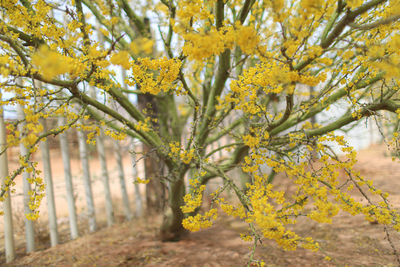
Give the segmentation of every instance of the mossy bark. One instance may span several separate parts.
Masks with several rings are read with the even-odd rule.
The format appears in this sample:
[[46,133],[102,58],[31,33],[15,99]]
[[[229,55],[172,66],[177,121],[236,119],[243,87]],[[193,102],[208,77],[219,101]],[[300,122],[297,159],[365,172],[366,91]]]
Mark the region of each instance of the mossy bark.
[[164,184],[161,182],[162,176],[162,165],[161,161],[156,153],[147,145],[143,143],[143,153],[146,157],[144,161],[145,165],[145,175],[146,179],[149,179],[149,183],[146,186],[146,211],[148,215],[158,214],[161,212],[163,212],[166,200],[166,192]]
[[183,176],[178,179],[178,180],[171,183],[169,191],[169,206],[164,215],[160,233],[161,241],[179,241],[183,237],[188,234],[187,230],[183,228],[182,222],[184,218],[184,215],[180,207],[184,205],[183,197],[185,193],[185,186]]
[[[165,189],[164,185],[160,182],[162,175],[162,167],[161,160],[152,147],[145,143],[143,143],[142,147],[142,151],[144,156],[145,172],[145,178],[150,180],[146,187],[146,211],[148,215],[150,215],[162,212],[164,208],[165,196]],[[139,109],[153,119],[156,119],[158,116],[158,110],[156,100],[154,96],[150,94],[139,94],[138,97],[138,101]],[[155,128],[159,128],[159,125],[153,121],[151,125]]]

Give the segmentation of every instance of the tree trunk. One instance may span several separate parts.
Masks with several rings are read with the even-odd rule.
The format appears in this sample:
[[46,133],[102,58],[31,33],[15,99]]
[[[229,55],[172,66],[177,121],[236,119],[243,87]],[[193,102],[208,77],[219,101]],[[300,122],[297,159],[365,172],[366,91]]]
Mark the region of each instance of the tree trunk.
[[[139,184],[135,183],[134,182],[135,196],[135,208],[136,206],[135,212],[135,216],[139,218],[140,217],[142,216],[143,212],[143,203],[140,191]],[[136,148],[134,143],[134,139],[132,137],[131,142],[131,154],[132,168],[132,175],[135,180],[138,174],[137,170],[136,153]]]
[[[34,229],[34,222],[24,217],[25,224],[26,246],[26,250],[28,253],[35,250]],[[29,193],[31,190],[31,185],[28,180],[30,177],[30,175],[27,171],[22,173],[23,184],[24,206],[24,211],[25,215],[30,213],[33,211],[29,207],[30,197]],[[25,123],[24,121],[25,119],[23,108],[20,104],[17,107],[18,120],[20,120],[19,126],[19,130],[22,135],[24,133]],[[20,152],[21,156],[25,156],[28,154],[28,150],[23,143],[20,143]]]
[[[54,189],[52,175],[50,157],[49,147],[47,139],[40,143],[40,147],[42,155],[43,166],[45,183],[46,183],[46,194],[48,214],[50,237],[51,247],[56,246],[59,242],[58,227],[57,222],[56,209],[54,195]],[[39,119],[43,127],[44,132],[47,132],[47,127],[45,119]]]
[[[3,201],[4,223],[4,237],[6,262],[8,263],[14,260],[15,256],[15,248],[13,227],[12,212],[10,191],[11,190],[7,189],[5,197]],[[3,109],[0,105],[0,171],[1,187],[5,186],[6,181],[6,177],[9,175],[8,170],[8,163],[6,147],[6,131],[3,114]]]
[[89,161],[86,141],[86,137],[85,133],[81,131],[77,131],[79,145],[80,157],[83,173],[83,178],[85,190],[85,194],[87,210],[87,214],[89,227],[89,232],[93,232],[97,230],[97,226],[95,213],[95,209],[92,190]]
[[145,175],[146,179],[149,179],[149,183],[146,184],[146,210],[149,215],[158,214],[164,210],[165,204],[166,199],[165,188],[161,180],[162,178],[162,167],[160,167],[160,160],[154,151],[151,151],[151,147],[150,147],[143,143],[142,149],[145,159]]
[[[66,195],[68,207],[69,215],[70,231],[71,239],[77,239],[78,235],[77,215],[76,210],[74,193],[72,179],[70,163],[70,155],[68,146],[68,142],[66,132],[64,132],[59,135],[60,141],[60,145],[63,163],[65,180],[66,191]],[[65,117],[59,117],[58,121],[60,126],[65,125]]]
[[[143,203],[140,191],[139,184],[135,183],[134,184],[135,204],[135,216],[138,218],[142,216],[143,212]],[[133,179],[136,179],[138,174],[137,172],[136,153],[136,149],[133,138],[130,138],[130,144],[131,150],[132,152],[130,154],[131,158]],[[129,89],[128,88],[127,84],[125,83],[126,77],[126,70],[123,68],[121,68],[122,83],[125,90]],[[126,95],[129,100],[129,96],[127,93]]]
[[129,222],[132,218],[132,214],[129,201],[125,180],[125,176],[124,172],[122,159],[121,150],[122,149],[120,144],[119,141],[114,140],[115,152],[117,164],[118,174],[120,185],[121,191],[124,210],[125,216]]
[[[150,180],[146,187],[146,209],[148,214],[154,214],[159,213],[164,210],[165,196],[165,188],[161,180],[162,178],[162,167],[161,162],[155,151],[152,151],[152,148],[147,145],[143,143],[142,147],[142,151],[144,156],[145,168],[145,178]],[[154,96],[149,94],[138,94],[138,100],[139,108],[146,114],[147,114],[152,118],[157,118],[158,109],[157,109],[156,100]],[[156,129],[157,125],[152,124]]]
[[[109,183],[109,177],[108,173],[105,153],[104,140],[104,133],[101,125],[97,125],[100,129],[100,134],[96,138],[96,145],[100,163],[101,167],[101,175],[103,184],[105,201],[105,206],[107,221],[107,226],[111,226],[115,223],[114,218],[114,213],[112,201],[111,191]],[[94,87],[91,86],[89,89],[90,96],[95,99],[97,99],[96,91]]]
[[100,127],[100,134],[96,139],[97,151],[98,151],[101,168],[101,172],[102,180],[104,188],[105,206],[107,219],[107,225],[111,227],[114,223],[114,214],[111,193],[111,191],[109,183],[109,177],[108,173],[105,153],[104,140],[104,133],[102,129]]
[[169,193],[169,206],[164,214],[163,221],[161,228],[160,235],[162,241],[178,241],[188,233],[186,229],[183,228],[182,223],[183,218],[184,220],[184,215],[180,207],[184,205],[183,198],[185,194],[185,186],[183,176],[176,181],[171,182]]
[[[48,218],[50,237],[50,242],[52,247],[57,245],[59,242],[59,238],[57,220],[54,192],[52,173],[50,157],[50,151],[48,142],[47,138],[40,143],[40,148],[42,156],[43,168],[43,173],[46,186],[46,198],[47,202]],[[39,121],[42,125],[44,134],[48,131],[47,127],[47,123],[46,119],[40,117]],[[39,88],[42,87],[42,83],[37,81],[37,85]],[[40,99],[41,103],[43,103],[43,98]]]

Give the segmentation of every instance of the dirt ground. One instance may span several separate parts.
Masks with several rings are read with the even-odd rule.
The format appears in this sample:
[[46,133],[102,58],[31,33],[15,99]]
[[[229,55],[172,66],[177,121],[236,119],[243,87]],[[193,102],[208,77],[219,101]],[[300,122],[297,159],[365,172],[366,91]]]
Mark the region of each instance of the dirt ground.
[[[246,225],[231,218],[221,218],[212,228],[191,234],[182,241],[171,243],[163,243],[158,240],[157,235],[160,217],[135,219],[130,222],[125,222],[109,228],[105,228],[95,233],[85,235],[73,241],[63,243],[53,248],[35,252],[23,256],[24,250],[20,246],[18,259],[8,266],[187,266],[245,266],[250,254],[249,244],[242,241],[239,237],[239,233],[244,231]],[[256,258],[264,260],[268,266],[398,266],[392,249],[388,241],[382,226],[368,223],[360,216],[353,217],[341,212],[334,220],[332,224],[322,224],[312,223],[308,220],[301,221],[295,228],[296,232],[302,235],[310,235],[320,243],[321,250],[315,253],[302,249],[292,252],[286,252],[278,248],[273,242],[265,241],[256,253]],[[385,147],[376,145],[360,152],[357,167],[365,177],[374,178],[374,184],[391,195],[389,199],[396,209],[400,209],[400,163],[393,163],[390,157],[386,157]],[[390,231],[390,236],[393,244],[400,250],[400,233]],[[325,259],[326,255],[330,257],[329,261]]]

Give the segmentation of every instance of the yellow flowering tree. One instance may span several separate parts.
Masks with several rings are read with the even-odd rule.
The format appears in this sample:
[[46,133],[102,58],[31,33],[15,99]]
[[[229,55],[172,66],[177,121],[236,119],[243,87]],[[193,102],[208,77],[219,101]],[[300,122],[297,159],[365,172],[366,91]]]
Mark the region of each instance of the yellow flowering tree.
[[[263,238],[273,239],[285,249],[292,250],[300,246],[317,251],[319,245],[309,237],[300,236],[287,228],[301,216],[323,223],[329,223],[340,210],[355,214],[364,214],[366,219],[400,230],[400,214],[391,207],[386,194],[373,186],[372,182],[353,170],[357,155],[343,137],[336,135],[334,131],[371,117],[377,117],[378,112],[396,113],[399,109],[400,47],[400,1],[376,0],[363,1],[347,0],[262,0],[226,1],[222,0],[142,1],[112,0],[32,1],[2,0],[0,27],[0,69],[2,90],[12,94],[5,104],[25,104],[26,132],[13,131],[8,145],[14,145],[21,141],[32,151],[23,159],[21,168],[11,175],[7,187],[12,186],[12,181],[22,169],[31,168],[30,155],[40,140],[51,134],[57,134],[71,127],[92,131],[90,142],[99,130],[88,120],[93,117],[111,130],[105,132],[118,139],[127,136],[140,139],[162,160],[168,171],[160,181],[168,185],[168,207],[161,230],[163,240],[177,240],[185,233],[185,228],[193,231],[210,226],[221,211],[249,223],[249,230],[242,238],[256,243]],[[224,179],[223,187],[212,193],[211,210],[199,214],[206,183],[217,177]],[[42,133],[38,118],[67,115],[67,125]],[[318,114],[329,114],[328,110],[338,103],[345,111],[341,115],[319,123],[309,123],[310,119]],[[297,189],[291,193],[277,190],[275,174],[282,174],[279,179],[288,179]],[[240,169],[248,175],[250,182],[243,189],[230,175],[234,169]],[[348,193],[353,187],[363,193],[366,201],[358,202]],[[233,190],[238,201],[231,202],[222,197],[223,190]],[[139,108],[134,98],[129,96],[148,97],[147,108]],[[96,86],[102,93],[101,98],[90,96],[87,85]],[[127,76],[122,83],[116,67],[125,69]],[[191,170],[188,195],[185,191],[185,176]],[[339,147],[344,156],[337,156],[331,145]],[[216,147],[217,141],[229,138],[229,143]],[[210,160],[222,150],[229,150],[216,160]],[[17,85],[15,78],[25,78],[24,86]],[[105,44],[100,44],[97,30],[101,32]],[[339,179],[339,172],[345,172],[347,179]],[[108,105],[107,101],[113,101],[119,105]],[[32,183],[39,183],[41,179],[33,179]],[[42,86],[38,88],[36,81],[41,81]]]

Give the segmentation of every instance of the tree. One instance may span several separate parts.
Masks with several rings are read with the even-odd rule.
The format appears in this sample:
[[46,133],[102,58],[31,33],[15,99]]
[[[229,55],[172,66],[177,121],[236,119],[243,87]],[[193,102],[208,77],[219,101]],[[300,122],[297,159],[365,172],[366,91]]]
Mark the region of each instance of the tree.
[[[31,178],[31,171],[28,170],[29,166],[27,169],[23,171],[22,175],[23,187],[23,199],[24,213],[29,214],[33,212],[33,210],[30,203],[31,199],[31,184],[29,181]],[[27,217],[24,220],[25,230],[26,248],[26,252],[31,252],[35,250],[35,243],[34,222]],[[29,152],[27,146],[24,142],[20,142],[20,155],[25,158]],[[22,105],[18,105],[17,108],[18,115],[18,119],[21,121],[25,120],[24,108]],[[19,124],[19,130],[24,137],[30,136],[26,133],[23,133],[27,125],[23,122]]]
[[112,202],[111,191],[109,181],[109,177],[108,173],[105,148],[104,141],[104,134],[102,129],[100,127],[100,131],[99,134],[96,139],[97,149],[98,154],[101,167],[101,176],[103,184],[104,190],[105,203],[105,207],[107,219],[107,225],[109,226],[113,225],[115,221],[114,214],[114,210]]
[[[2,200],[3,202],[3,208],[2,210],[4,218],[4,224],[5,254],[7,263],[12,261],[15,257],[15,245],[13,227],[12,211],[10,195],[10,190],[8,189],[5,194]],[[8,175],[8,166],[7,153],[2,152],[6,147],[6,129],[4,119],[3,107],[0,105],[0,152],[1,150],[0,159],[1,183],[4,184],[7,182],[5,180]]]
[[[143,214],[143,203],[139,185],[138,183],[134,183],[135,204],[135,217],[140,218]],[[137,177],[138,172],[137,168],[136,155],[136,147],[134,141],[134,139],[131,139],[130,146],[131,155],[132,173],[133,177]]]
[[127,190],[125,180],[125,176],[123,166],[122,156],[121,149],[122,149],[121,145],[118,141],[114,141],[115,156],[116,158],[118,174],[120,184],[122,199],[124,210],[125,217],[128,221],[132,219],[133,216],[131,211],[128,193]]
[[[77,214],[75,202],[75,197],[71,171],[70,154],[69,150],[67,132],[63,132],[59,134],[60,148],[63,163],[65,184],[66,192],[66,197],[68,208],[68,213],[70,229],[70,233],[71,239],[76,239],[79,235],[78,231]],[[65,123],[65,117],[59,117],[58,120],[59,127],[63,127]]]
[[[168,186],[168,207],[161,230],[163,240],[178,240],[188,229],[193,231],[210,226],[218,213],[216,207],[249,223],[250,227],[244,239],[257,243],[262,237],[272,239],[288,251],[299,246],[317,250],[318,244],[308,237],[301,237],[286,228],[287,224],[295,224],[299,215],[322,223],[331,221],[340,209],[356,214],[364,214],[367,219],[400,229],[400,217],[387,200],[387,195],[373,186],[371,182],[353,170],[357,153],[334,131],[377,115],[378,111],[400,114],[398,95],[400,68],[399,1],[372,0],[368,1],[351,0],[235,1],[159,1],[133,4],[126,0],[106,1],[75,0],[70,2],[46,1],[15,1],[3,1],[0,37],[2,42],[1,71],[4,81],[4,89],[15,94],[7,103],[23,102],[31,108],[31,116],[27,118],[28,123],[36,124],[35,118],[55,113],[68,115],[67,127],[89,127],[84,123],[76,124],[77,118],[86,114],[108,127],[105,133],[118,139],[126,135],[142,140],[168,169],[158,179]],[[205,183],[217,177],[224,179],[224,185],[212,195],[213,202],[209,211],[199,214]],[[314,124],[307,122],[314,116],[334,108],[335,103],[345,109],[338,117]],[[240,167],[251,178],[245,190],[241,190],[230,176],[230,172]],[[292,195],[273,188],[278,182],[275,173],[290,179],[297,189]],[[23,90],[13,82],[17,76],[46,83],[39,89],[26,83]],[[364,194],[368,203],[359,203],[345,191],[353,186]],[[129,74],[125,82],[130,88],[125,89],[118,80],[115,66],[122,66]],[[128,98],[124,93],[151,98],[144,109]],[[229,203],[220,196],[224,190],[233,190],[240,204]],[[82,106],[78,115],[65,104],[57,105],[57,92],[62,92],[64,103]],[[98,87],[104,97],[102,101],[91,97],[86,88],[90,85]],[[96,21],[100,24],[105,44],[99,44],[94,31]],[[185,192],[184,176],[189,170],[193,170],[189,193]],[[210,151],[211,146],[227,136],[233,141]],[[230,154],[213,161],[208,160],[222,149],[230,150]],[[115,100],[125,112],[118,112],[104,102]],[[40,105],[34,101],[36,95],[47,98],[46,104]],[[348,179],[343,183],[338,178],[339,170],[344,170]],[[331,145],[336,144],[345,155],[338,157]],[[42,137],[33,131],[32,146]],[[70,21],[66,27],[59,21],[64,15]],[[311,96],[309,86],[315,87]],[[54,10],[54,18],[47,15]],[[223,123],[233,119],[229,126]]]
[[[50,240],[51,246],[56,246],[59,242],[58,228],[57,221],[56,209],[54,195],[54,190],[52,174],[51,168],[50,153],[49,145],[47,140],[43,140],[40,144],[40,148],[42,156],[43,168],[43,174],[46,186],[47,207],[48,213],[49,228],[50,236]],[[40,123],[43,127],[43,131],[47,133],[47,123],[42,117],[40,120]]]
[[93,196],[91,179],[90,172],[89,158],[87,146],[86,141],[87,139],[85,133],[82,131],[78,131],[78,138],[80,155],[80,159],[82,164],[83,178],[85,190],[85,195],[87,210],[87,214],[89,226],[89,232],[93,232],[97,230],[97,225],[95,211],[94,201]]

